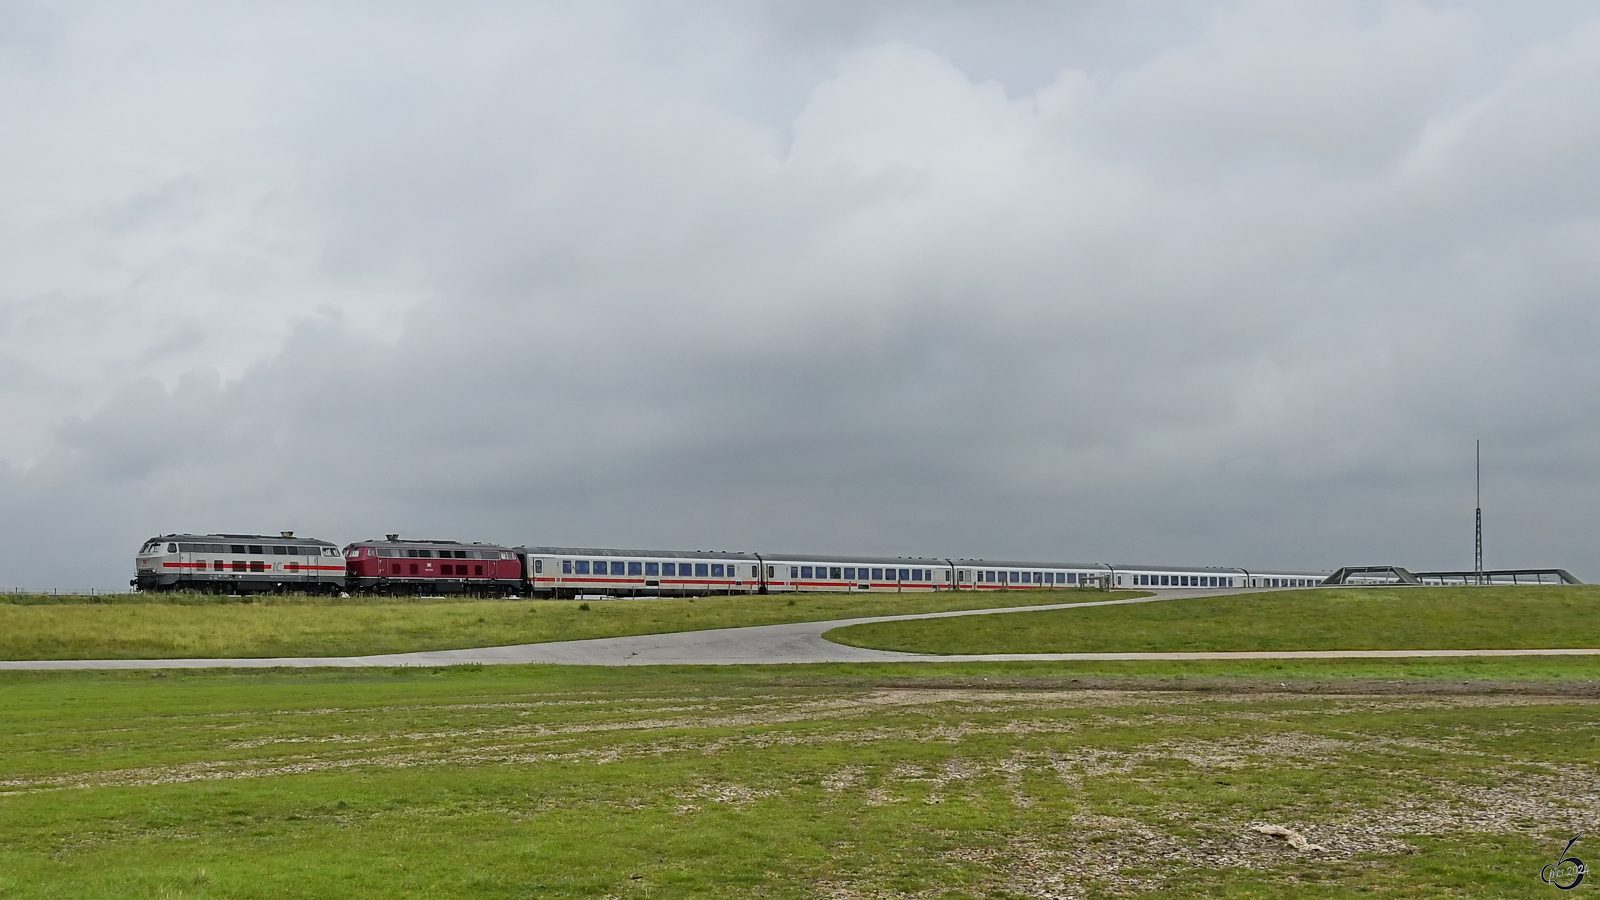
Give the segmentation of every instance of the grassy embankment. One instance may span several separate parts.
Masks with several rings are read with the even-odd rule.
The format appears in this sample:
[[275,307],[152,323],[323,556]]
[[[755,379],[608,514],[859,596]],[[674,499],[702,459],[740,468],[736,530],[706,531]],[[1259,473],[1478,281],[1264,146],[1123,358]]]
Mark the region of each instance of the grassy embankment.
[[[1402,695],[1398,697],[984,689],[982,677],[907,678],[908,672],[1066,673],[1071,666],[905,667],[840,667],[615,670],[539,667],[358,671],[0,674],[0,896],[8,898],[496,898],[1127,897],[1549,897],[1538,870],[1600,807],[1595,778],[1600,721],[1593,698]],[[1266,823],[1291,827],[1323,849],[1297,849],[1251,830]],[[1081,671],[1138,672],[1149,668],[1102,665]]]
[[[1361,588],[1238,595],[1146,604],[861,625],[829,631],[828,639],[855,646],[938,654],[1005,653],[1317,650],[1371,649],[1600,648],[1600,586],[1548,586],[1475,588]],[[1594,672],[1596,663],[1578,663]]]
[[410,600],[389,598],[327,598],[271,595],[242,599],[183,594],[74,596],[0,595],[0,659],[203,658],[357,655],[491,646],[892,614],[1084,601],[1139,594],[1068,590],[995,593],[817,594],[591,601]]

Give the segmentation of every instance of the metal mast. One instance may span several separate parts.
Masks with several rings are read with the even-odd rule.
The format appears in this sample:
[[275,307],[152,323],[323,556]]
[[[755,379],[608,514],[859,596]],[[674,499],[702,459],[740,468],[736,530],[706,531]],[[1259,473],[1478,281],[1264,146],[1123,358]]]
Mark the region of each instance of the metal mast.
[[1481,586],[1484,582],[1483,563],[1482,513],[1481,504],[1481,439],[1475,442],[1476,511],[1475,524],[1475,547],[1474,568],[1476,584]]

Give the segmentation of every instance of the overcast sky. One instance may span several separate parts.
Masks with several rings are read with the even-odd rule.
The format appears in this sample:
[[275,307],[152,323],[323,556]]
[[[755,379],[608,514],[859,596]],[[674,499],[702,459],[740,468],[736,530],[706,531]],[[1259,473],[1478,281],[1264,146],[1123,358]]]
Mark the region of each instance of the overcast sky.
[[343,543],[387,533],[533,544],[925,555],[1314,568],[1366,563],[1471,568],[1474,440],[1482,438],[1487,566],[1559,565],[1600,581],[1600,10],[1574,3],[773,2],[367,3],[0,3],[0,584],[42,588],[127,587],[138,543],[160,532],[290,530]]

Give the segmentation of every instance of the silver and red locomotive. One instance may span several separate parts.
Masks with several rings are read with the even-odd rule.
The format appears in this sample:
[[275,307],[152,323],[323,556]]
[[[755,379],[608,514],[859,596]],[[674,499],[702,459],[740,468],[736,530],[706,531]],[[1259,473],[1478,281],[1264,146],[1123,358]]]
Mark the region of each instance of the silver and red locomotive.
[[337,593],[345,588],[346,568],[337,545],[321,539],[296,537],[292,531],[273,536],[246,534],[170,534],[150,539],[142,546],[136,558],[136,577],[131,584],[141,590],[187,590],[210,593],[304,592],[309,593]]

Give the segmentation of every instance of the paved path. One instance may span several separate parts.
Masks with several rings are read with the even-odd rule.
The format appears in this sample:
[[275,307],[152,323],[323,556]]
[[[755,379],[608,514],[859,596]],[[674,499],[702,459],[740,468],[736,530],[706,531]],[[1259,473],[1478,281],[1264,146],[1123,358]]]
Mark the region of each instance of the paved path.
[[467,664],[672,665],[729,665],[844,662],[936,661],[940,662],[1003,661],[1217,660],[1579,655],[1600,655],[1600,649],[1472,650],[1382,650],[1003,654],[933,655],[855,648],[824,640],[824,632],[852,624],[1145,603],[1252,592],[1233,590],[1170,591],[1147,597],[1031,606],[886,616],[495,647],[347,657],[230,658],[215,659],[0,661],[0,669],[126,669],[434,666]]

